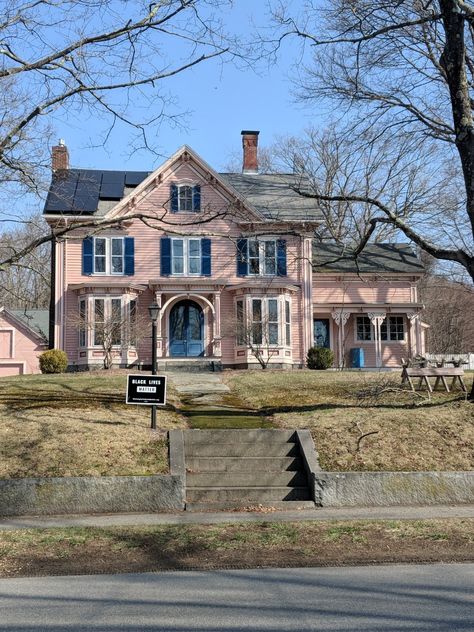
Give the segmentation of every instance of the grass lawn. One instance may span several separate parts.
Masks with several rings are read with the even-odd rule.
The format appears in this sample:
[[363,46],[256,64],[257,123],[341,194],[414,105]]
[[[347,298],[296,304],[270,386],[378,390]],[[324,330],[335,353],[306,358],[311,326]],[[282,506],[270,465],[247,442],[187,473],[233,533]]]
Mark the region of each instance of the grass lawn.
[[32,529],[0,532],[0,577],[36,575],[132,572],[193,568],[206,569],[223,567],[252,568],[266,566],[313,566],[399,562],[458,561],[473,560],[474,520],[464,519],[455,520],[314,522],[281,523],[270,520],[259,524],[189,525],[166,525],[150,527]]
[[[278,428],[309,428],[319,453],[321,466],[328,470],[383,470],[390,471],[417,470],[474,470],[474,404],[467,402],[460,390],[449,393],[436,391],[429,400],[425,390],[416,395],[400,387],[400,373],[313,371],[288,371],[259,371],[224,372],[224,379],[234,394],[255,410],[267,414]],[[470,390],[472,374],[467,374],[465,382]]]
[[[54,375],[29,375],[21,377],[5,378],[0,379],[0,478],[105,475],[146,475],[168,471],[167,444],[165,440],[155,440],[149,431],[150,411],[148,407],[125,405],[125,387],[127,371],[97,372]],[[171,406],[163,410],[158,408],[158,427],[164,429],[182,427],[185,423]],[[167,398],[173,405],[177,400],[171,388]]]

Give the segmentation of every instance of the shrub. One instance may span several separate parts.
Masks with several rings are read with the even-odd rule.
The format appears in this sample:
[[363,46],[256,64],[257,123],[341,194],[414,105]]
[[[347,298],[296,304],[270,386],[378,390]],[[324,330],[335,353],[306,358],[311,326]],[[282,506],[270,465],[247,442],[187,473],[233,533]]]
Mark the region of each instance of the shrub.
[[43,352],[39,357],[39,363],[41,372],[45,374],[60,373],[65,372],[68,364],[68,359],[67,355],[64,351],[57,349],[54,349]]
[[309,369],[321,370],[330,368],[332,366],[334,359],[334,355],[332,350],[328,348],[322,347],[313,347],[309,349],[307,356],[307,365]]

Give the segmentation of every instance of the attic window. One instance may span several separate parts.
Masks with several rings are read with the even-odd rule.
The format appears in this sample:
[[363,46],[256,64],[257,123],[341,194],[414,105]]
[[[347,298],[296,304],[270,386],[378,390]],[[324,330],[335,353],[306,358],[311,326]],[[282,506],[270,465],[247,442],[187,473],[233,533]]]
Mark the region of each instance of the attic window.
[[178,212],[199,212],[201,209],[201,189],[200,185],[180,184],[172,184],[170,192],[171,204],[171,211],[175,213]]

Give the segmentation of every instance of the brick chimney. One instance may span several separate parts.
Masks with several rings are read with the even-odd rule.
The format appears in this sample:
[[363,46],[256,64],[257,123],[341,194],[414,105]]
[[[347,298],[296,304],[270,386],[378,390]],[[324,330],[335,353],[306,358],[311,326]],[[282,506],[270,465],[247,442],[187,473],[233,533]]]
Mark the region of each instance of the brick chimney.
[[58,145],[52,147],[52,171],[55,172],[58,170],[65,170],[69,169],[69,153],[67,148],[63,139],[60,139]]
[[257,154],[258,146],[258,139],[259,131],[255,131],[243,130],[241,133],[242,137],[243,155],[243,167],[242,172],[245,174],[258,174],[258,158]]

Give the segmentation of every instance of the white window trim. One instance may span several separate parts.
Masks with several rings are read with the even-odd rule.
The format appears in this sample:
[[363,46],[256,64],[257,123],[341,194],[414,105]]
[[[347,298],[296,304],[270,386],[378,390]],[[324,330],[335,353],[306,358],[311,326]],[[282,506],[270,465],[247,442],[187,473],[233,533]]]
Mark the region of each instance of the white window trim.
[[[93,276],[125,276],[125,241],[123,236],[105,236],[99,235],[93,237]],[[112,240],[122,240],[122,272],[112,272]],[[95,269],[96,247],[96,239],[105,239],[105,272],[97,272]]]
[[[407,322],[406,318],[404,314],[387,314],[385,321],[392,317],[403,317],[404,333],[403,340],[392,340],[388,339],[386,340],[380,339],[382,344],[394,345],[395,344],[407,344]],[[360,345],[365,344],[369,345],[375,343],[375,334],[374,327],[372,323],[370,324],[371,338],[370,340],[361,340],[357,338],[357,318],[369,317],[363,314],[359,314],[354,316],[356,319],[354,323],[354,342]],[[387,321],[387,327],[390,325]],[[390,332],[387,330],[388,336]]]
[[[277,300],[278,328],[278,342],[270,344],[264,342],[260,343],[262,347],[292,349],[292,305],[291,298],[287,295],[245,295],[243,296],[237,296],[234,301],[234,312],[237,323],[237,302],[242,300],[244,309],[244,323],[249,331],[252,325],[253,307],[253,300],[262,300],[262,323],[268,325],[268,300]],[[290,344],[286,345],[286,329],[285,302],[289,302],[290,326]],[[234,339],[236,348],[243,349],[250,347],[244,342],[243,344],[238,342],[237,331]]]
[[[171,237],[171,272],[170,276],[175,277],[202,277],[202,237],[197,237],[187,236],[185,237]],[[189,241],[194,240],[199,242],[199,272],[195,273],[189,272]],[[173,262],[174,258],[173,249],[173,241],[183,241],[183,273],[178,273],[173,271]]]
[[[278,254],[277,245],[278,239],[275,237],[268,236],[256,238],[247,237],[247,272],[248,276],[259,277],[273,277],[277,276],[278,268]],[[275,260],[275,271],[272,273],[267,273],[264,271],[265,265],[265,242],[274,242]],[[259,251],[259,272],[257,273],[250,271],[250,241],[258,241]]]

